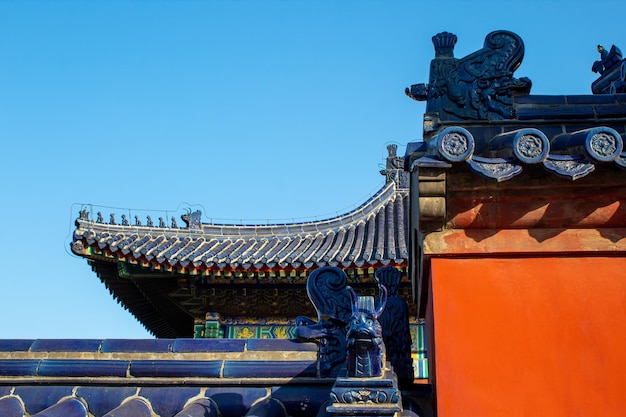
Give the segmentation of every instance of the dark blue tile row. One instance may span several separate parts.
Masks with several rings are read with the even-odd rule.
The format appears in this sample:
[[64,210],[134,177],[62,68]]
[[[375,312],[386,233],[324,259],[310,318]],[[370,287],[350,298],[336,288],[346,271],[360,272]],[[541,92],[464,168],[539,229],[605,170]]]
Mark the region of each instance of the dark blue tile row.
[[190,361],[170,360],[134,360],[130,366],[130,374],[135,377],[196,377],[219,378],[222,364],[221,360],[207,361],[198,361],[194,360]]
[[[182,415],[181,410],[185,409],[189,415],[192,410],[201,411],[200,415],[214,415],[210,410],[215,404],[224,416],[243,416],[260,400],[267,397],[269,387],[231,386],[218,386],[208,387],[204,390],[198,387],[174,386],[137,387],[133,386],[122,387],[100,386],[43,386],[17,386],[13,396],[0,398],[0,415],[10,417],[28,415],[56,416],[85,415],[87,406],[91,416],[144,416],[155,415],[167,416]],[[271,387],[271,399],[281,403],[288,415],[297,415],[303,417],[314,417],[329,395],[331,384],[310,386],[292,385]]]
[[318,349],[316,344],[312,343],[302,343],[295,340],[287,339],[249,339],[247,342],[247,350],[252,351],[317,351]]
[[93,352],[97,352],[103,340],[95,339],[39,339],[34,341],[29,351],[38,352]]
[[0,339],[0,351],[4,352],[27,351],[29,350],[31,345],[33,344],[34,340],[28,339]]
[[574,105],[581,104],[599,105],[608,104],[613,104],[617,102],[615,96],[606,94],[602,94],[600,95],[569,95],[565,96],[566,104]]
[[85,377],[143,377],[179,378],[192,377],[217,378],[256,378],[273,377],[277,378],[296,377],[315,377],[317,373],[317,364],[316,360],[306,361],[272,361],[202,360],[84,360],[58,359],[11,359],[9,360],[0,360],[0,376]]
[[102,352],[109,353],[118,352],[137,353],[141,352],[162,353],[171,352],[174,339],[107,339],[102,342],[100,350]]
[[103,340],[93,339],[39,339],[35,340],[19,339],[0,339],[0,352],[23,352],[27,351],[38,352],[93,352],[116,353],[189,353],[212,352],[242,352],[246,350],[317,351],[316,345],[308,343],[302,343],[287,339],[107,339]]
[[522,104],[545,105],[559,105],[557,104],[566,105],[566,96],[560,95],[553,96],[547,95],[525,95],[521,96],[516,96],[513,98],[515,104]]
[[120,360],[70,360],[44,359],[38,369],[37,376],[43,376],[94,377],[125,377],[130,363],[130,361]]
[[41,360],[37,359],[8,359],[6,360],[0,360],[0,376],[31,376],[36,375],[38,366],[40,365]]
[[617,105],[605,106],[597,107],[596,110],[597,117],[602,118],[614,118],[623,117],[624,113],[624,105],[619,105],[615,104]]
[[626,102],[625,94],[612,95],[606,94],[602,94],[600,95],[557,95],[553,96],[549,95],[537,95],[515,96],[514,101],[515,104],[526,105],[535,105],[538,107],[549,105],[597,105],[612,104],[622,102]]
[[546,120],[565,119],[563,118],[586,120],[584,119],[594,120],[595,116],[594,107],[585,105],[571,106],[564,105],[562,106],[540,107],[536,106],[520,107],[517,108],[517,115],[519,120],[548,119]]
[[317,373],[317,361],[291,361],[287,362],[281,361],[224,361],[223,378],[283,378],[306,377],[316,377]]
[[175,339],[173,347],[173,352],[178,353],[207,352],[241,352],[245,351],[246,339]]

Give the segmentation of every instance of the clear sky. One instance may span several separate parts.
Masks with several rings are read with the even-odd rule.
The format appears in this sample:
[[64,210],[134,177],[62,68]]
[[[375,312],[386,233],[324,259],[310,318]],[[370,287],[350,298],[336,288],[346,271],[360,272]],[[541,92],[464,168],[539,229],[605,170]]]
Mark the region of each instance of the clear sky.
[[520,34],[526,45],[525,59],[515,76],[532,78],[532,94],[587,94],[596,75],[590,71],[598,43],[626,48],[625,1],[584,1],[348,1],[0,1],[0,182],[2,189],[0,255],[0,338],[149,338],[142,326],[116,303],[86,263],[68,252],[74,222],[81,204],[137,209],[178,210],[194,205],[202,208],[205,222],[210,218],[231,221],[325,217],[357,206],[380,187],[384,178],[378,173],[390,142],[397,143],[402,154],[406,143],[420,139],[423,105],[404,96],[404,87],[428,80],[429,61],[435,56],[430,37],[443,30],[458,34],[455,56],[461,57],[481,48],[486,33],[502,28]]

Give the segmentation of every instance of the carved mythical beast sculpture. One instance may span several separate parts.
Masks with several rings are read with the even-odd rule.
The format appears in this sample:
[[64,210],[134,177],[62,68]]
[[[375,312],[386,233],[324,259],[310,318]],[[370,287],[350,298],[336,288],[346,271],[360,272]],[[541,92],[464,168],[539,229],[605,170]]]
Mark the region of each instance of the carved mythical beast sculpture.
[[387,292],[384,286],[380,284],[380,299],[377,307],[374,306],[374,298],[370,296],[357,296],[352,288],[348,287],[352,297],[352,313],[347,332],[347,367],[348,377],[377,377],[383,374],[385,356],[382,329],[378,319],[385,307],[387,298]]
[[[181,216],[181,218],[186,224],[189,229],[201,229],[201,219],[202,213],[199,209],[194,212],[191,212],[191,209],[187,209],[187,213]],[[172,227],[175,227],[173,222]]]
[[506,31],[493,31],[486,36],[483,48],[463,58],[455,58],[453,52],[457,39],[456,35],[446,32],[439,33],[432,38],[435,49],[435,59],[431,62],[429,83],[413,85],[405,90],[408,96],[419,101],[427,101],[427,113],[436,114],[439,120],[479,120],[488,119],[493,120],[510,119],[515,116],[511,96],[529,94],[532,83],[527,77],[518,79],[513,77],[513,73],[520,65],[524,55],[524,45],[522,39],[516,34]]

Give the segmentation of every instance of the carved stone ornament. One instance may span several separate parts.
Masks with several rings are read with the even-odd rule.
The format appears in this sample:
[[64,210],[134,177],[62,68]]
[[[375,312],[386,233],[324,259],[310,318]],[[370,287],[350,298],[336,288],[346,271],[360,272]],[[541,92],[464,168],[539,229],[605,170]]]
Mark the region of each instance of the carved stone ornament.
[[85,251],[85,247],[82,241],[75,241],[71,243],[71,248],[74,253],[80,255],[84,255]]
[[397,145],[393,144],[387,145],[388,155],[386,159],[386,165],[385,169],[379,172],[386,177],[386,182],[395,182],[398,188],[409,188],[409,179],[408,172],[404,171],[404,157],[397,157]]
[[401,392],[398,387],[397,376],[390,370],[386,370],[380,378],[352,378],[342,375],[337,378],[330,394],[330,405],[325,409],[329,414],[322,415],[347,416],[379,416],[384,417],[401,416],[414,416],[415,414],[403,408]]
[[[189,208],[187,213],[181,216],[181,218],[186,224],[188,228],[193,230],[197,230],[201,229],[201,220],[202,212],[199,210],[192,212]],[[173,224],[172,227],[176,227]]]
[[518,79],[513,77],[513,73],[520,66],[524,53],[524,45],[522,39],[516,34],[506,31],[494,31],[486,36],[483,48],[461,59],[454,58],[453,50],[457,37],[447,31],[433,36],[433,44],[435,48],[435,59],[431,61],[429,85],[418,84],[406,89],[406,94],[413,99],[427,102],[426,113],[437,113],[440,121],[455,120],[498,120],[515,118],[512,100],[513,95],[529,94],[532,82],[527,78]]
[[320,372],[322,376],[332,376],[337,374],[339,366],[346,361],[346,327],[350,319],[352,310],[351,295],[347,288],[348,279],[346,273],[339,268],[328,266],[316,270],[309,276],[306,286],[308,295],[317,312],[318,318],[316,322],[306,317],[297,317],[296,322],[296,335],[299,340],[312,341],[318,344],[318,360],[320,364]]
[[352,296],[352,313],[346,334],[347,342],[347,377],[362,378],[377,377],[383,375],[385,356],[385,351],[382,334],[382,327],[378,319],[384,310],[387,300],[387,291],[383,285],[379,283],[381,295],[378,305],[374,306],[374,298],[370,296],[357,296],[350,286],[348,288]]
[[439,154],[449,161],[452,162],[457,162],[469,159],[473,154],[475,146],[475,142],[473,137],[469,131],[461,127],[449,127],[440,132],[437,137],[437,147]]
[[614,45],[607,51],[602,45],[598,45],[597,49],[600,56],[600,60],[595,61],[592,67],[592,71],[600,74],[600,78],[593,82],[591,87],[593,94],[610,94],[612,95],[626,92],[626,60],[624,60],[620,49]]
[[566,177],[575,180],[587,175],[595,170],[595,166],[582,156],[556,155],[550,155],[543,163],[546,169],[554,172],[558,175]]
[[89,220],[89,214],[90,214],[86,207],[82,207],[84,208],[79,212],[79,219],[82,220]]
[[621,153],[623,149],[623,142],[621,136],[613,129],[606,127],[599,127],[589,131],[585,144],[585,148],[592,158],[602,162],[607,162],[616,159]]
[[393,403],[398,402],[400,391],[389,392],[388,390],[374,389],[362,388],[360,389],[353,389],[342,392],[340,397],[337,397],[336,393],[331,393],[331,398],[334,402],[339,403],[353,404],[356,403],[369,403],[378,404]]
[[508,180],[521,173],[522,171],[522,167],[514,163],[510,160],[504,159],[493,159],[478,157],[473,157],[472,159],[467,161],[467,162],[474,171],[486,177],[495,179],[499,182]]
[[517,132],[513,140],[513,152],[516,158],[522,162],[529,164],[543,162],[548,155],[550,147],[549,141],[545,134],[537,129],[531,129],[522,129]]

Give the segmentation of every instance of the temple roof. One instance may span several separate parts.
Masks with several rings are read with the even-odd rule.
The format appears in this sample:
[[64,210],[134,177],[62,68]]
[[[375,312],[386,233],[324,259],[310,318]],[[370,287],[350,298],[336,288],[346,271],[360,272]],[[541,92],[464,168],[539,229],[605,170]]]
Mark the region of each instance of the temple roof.
[[434,35],[435,57],[431,62],[430,83],[416,84],[406,89],[406,94],[413,99],[427,102],[424,118],[424,141],[407,145],[405,161],[407,170],[414,166],[447,168],[466,165],[475,172],[499,182],[508,180],[520,174],[524,169],[541,166],[551,173],[574,180],[584,177],[594,171],[598,165],[610,165],[616,168],[626,168],[626,154],[624,150],[624,138],[626,134],[626,98],[625,63],[615,46],[613,58],[604,58],[594,64],[594,71],[600,68],[601,76],[592,86],[593,95],[530,95],[531,81],[527,77],[515,78],[513,74],[520,64],[524,55],[524,45],[519,35],[506,31],[494,31],[486,36],[483,48],[463,58],[455,58],[453,52],[456,36],[447,32]]
[[[395,181],[389,181],[372,197],[359,207],[345,214],[324,220],[295,223],[271,224],[232,224],[200,223],[192,218],[186,227],[162,227],[104,223],[93,219],[84,210],[77,221],[72,246],[73,253],[90,259],[110,259],[154,267],[175,268],[178,272],[210,270],[229,270],[310,269],[328,265],[346,267],[366,267],[391,263],[404,264],[408,256],[406,235],[408,206],[408,190],[397,187]],[[200,213],[189,214],[199,220]]]
[[[110,214],[107,223],[97,207],[84,205],[77,219],[71,249],[75,254],[85,258],[114,297],[157,337],[191,337],[194,333],[194,320],[201,320],[209,313],[237,321],[271,317],[284,323],[293,321],[299,315],[315,315],[304,286],[309,272],[324,266],[342,267],[359,287],[373,285],[375,269],[389,264],[406,270],[408,263],[408,178],[403,169],[403,158],[396,156],[396,145],[389,145],[386,168],[380,172],[387,178],[385,184],[371,197],[360,206],[344,214],[321,220],[287,223],[257,224],[204,222],[200,211],[189,211],[181,216],[185,226],[179,227],[174,216],[168,225],[162,216],[155,224],[148,215],[143,225],[139,213],[131,210]],[[405,277],[400,290],[405,298],[410,299],[410,281]]]

